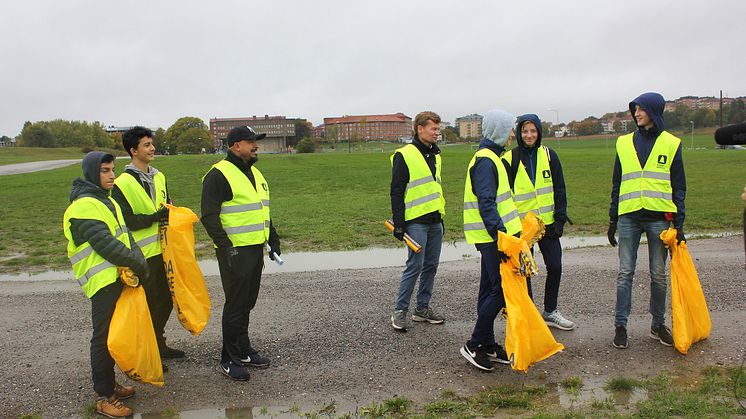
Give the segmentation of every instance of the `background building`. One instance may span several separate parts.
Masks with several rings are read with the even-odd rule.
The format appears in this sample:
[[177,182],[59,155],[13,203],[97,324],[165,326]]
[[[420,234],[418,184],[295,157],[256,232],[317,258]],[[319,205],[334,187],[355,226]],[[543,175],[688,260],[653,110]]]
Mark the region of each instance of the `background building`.
[[459,133],[459,137],[466,140],[480,140],[482,137],[482,122],[483,116],[475,113],[455,119],[455,123]]
[[211,118],[209,127],[215,149],[220,150],[224,150],[226,146],[224,142],[229,132],[233,127],[240,126],[249,126],[259,134],[263,133],[266,134],[266,138],[260,141],[259,153],[276,153],[287,152],[288,139],[295,138],[295,123],[301,119],[293,118],[287,118],[284,116],[272,116],[266,115],[262,117],[216,118]]
[[412,137],[412,119],[402,113],[396,113],[394,114],[370,115],[362,115],[324,118],[324,129],[327,141],[399,141],[403,139]]

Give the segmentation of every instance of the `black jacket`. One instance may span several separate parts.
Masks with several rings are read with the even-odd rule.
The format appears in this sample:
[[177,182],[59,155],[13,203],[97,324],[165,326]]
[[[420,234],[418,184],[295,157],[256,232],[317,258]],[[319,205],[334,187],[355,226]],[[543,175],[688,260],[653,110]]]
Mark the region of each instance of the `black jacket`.
[[[112,235],[107,225],[104,221],[88,219],[71,219],[71,235],[76,246],[88,242],[95,252],[114,265],[129,267],[140,277],[145,277],[148,273],[146,262],[144,256],[129,232],[131,246],[129,249]],[[70,202],[83,197],[92,197],[102,202],[116,215],[114,206],[108,198],[108,192],[87,180],[77,178],[73,182],[70,198]]]
[[[401,153],[395,153],[392,164],[392,177],[390,189],[392,216],[392,220],[397,227],[405,225],[405,209],[404,197],[406,186],[409,181],[409,170]],[[415,136],[412,143],[422,154],[430,169],[434,178],[436,171],[436,155],[441,153],[437,144],[433,144],[431,147],[424,144]],[[406,222],[407,223],[413,223],[430,224],[443,222],[439,211],[434,211]]]
[[[201,221],[211,239],[218,248],[226,248],[234,246],[223,228],[222,223],[219,217],[222,203],[233,199],[232,191],[229,183],[221,171],[213,167],[205,176],[203,182],[201,201]],[[248,179],[256,189],[256,184],[251,167],[256,161],[256,159],[246,162],[228,150],[226,160],[235,165]],[[279,236],[270,219],[269,236],[268,241],[271,245],[275,243],[279,243]]]
[[[120,206],[125,222],[130,230],[136,231],[150,227],[152,224],[159,221],[159,216],[157,212],[152,214],[134,214],[130,204],[121,190],[118,185],[115,184],[111,192],[112,198],[114,198]],[[149,186],[145,183],[141,181],[139,175],[134,170],[127,170],[123,173],[127,173],[133,176],[136,181],[142,186],[146,194],[150,197],[151,193]],[[166,201],[171,202],[167,187],[166,186],[167,196]]]

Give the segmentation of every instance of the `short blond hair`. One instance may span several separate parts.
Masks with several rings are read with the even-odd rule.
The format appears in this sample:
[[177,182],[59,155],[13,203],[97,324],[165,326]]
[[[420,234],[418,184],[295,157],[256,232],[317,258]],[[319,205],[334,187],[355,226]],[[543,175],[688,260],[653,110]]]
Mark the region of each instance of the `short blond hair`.
[[417,135],[417,126],[423,126],[427,126],[428,120],[440,125],[441,119],[439,115],[431,111],[424,111],[419,113],[418,113],[413,121],[413,135]]

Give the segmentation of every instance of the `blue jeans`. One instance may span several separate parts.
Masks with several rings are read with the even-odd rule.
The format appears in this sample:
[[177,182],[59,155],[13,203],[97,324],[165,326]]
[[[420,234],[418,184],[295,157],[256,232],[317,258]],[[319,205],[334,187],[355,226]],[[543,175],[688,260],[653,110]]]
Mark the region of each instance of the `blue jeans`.
[[397,310],[408,310],[410,299],[416,283],[419,276],[419,287],[417,295],[417,308],[428,308],[434,285],[434,279],[439,262],[443,235],[443,226],[439,223],[432,224],[407,224],[407,233],[422,246],[422,251],[418,254],[409,249],[405,269],[402,275],[395,308]]
[[633,278],[636,269],[637,255],[641,236],[644,231],[648,241],[649,265],[651,277],[650,312],[652,316],[652,328],[664,324],[664,320],[667,286],[666,272],[665,267],[667,252],[660,237],[661,232],[669,227],[669,221],[640,221],[630,216],[622,216],[618,220],[618,241],[620,266],[617,281],[617,298],[616,303],[615,326],[626,326],[631,307],[632,287]]

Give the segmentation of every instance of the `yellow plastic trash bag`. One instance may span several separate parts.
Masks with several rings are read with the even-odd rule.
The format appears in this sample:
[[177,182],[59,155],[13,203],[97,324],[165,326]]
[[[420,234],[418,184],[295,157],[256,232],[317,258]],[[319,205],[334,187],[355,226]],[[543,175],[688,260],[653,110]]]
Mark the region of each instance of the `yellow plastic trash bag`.
[[143,287],[129,285],[124,278],[136,278],[129,269],[120,267],[120,277],[125,285],[117,301],[110,325],[107,343],[110,354],[121,371],[133,380],[160,386],[164,386],[164,380],[160,355]]
[[501,263],[500,268],[503,292],[506,303],[506,332],[505,347],[513,370],[526,372],[533,363],[543,360],[564,349],[564,346],[556,341],[528,294],[526,278],[521,272],[531,275],[536,273],[535,261],[530,252],[527,242],[534,241],[535,237],[543,233],[543,223],[530,212],[523,221],[524,227],[521,239],[501,233],[498,234],[498,248],[510,258],[507,262]]
[[685,242],[677,245],[677,229],[669,228],[661,233],[660,237],[664,244],[669,250],[671,255],[670,270],[671,275],[672,319],[672,333],[675,347],[681,354],[686,354],[692,343],[708,338],[711,331],[711,321],[706,302],[698,276]]
[[190,208],[167,205],[169,209],[168,225],[162,225],[160,229],[160,240],[168,284],[171,292],[174,308],[181,325],[196,337],[205,327],[210,317],[210,300],[207,288],[201,271],[195,258],[193,225],[199,220],[197,216]]

